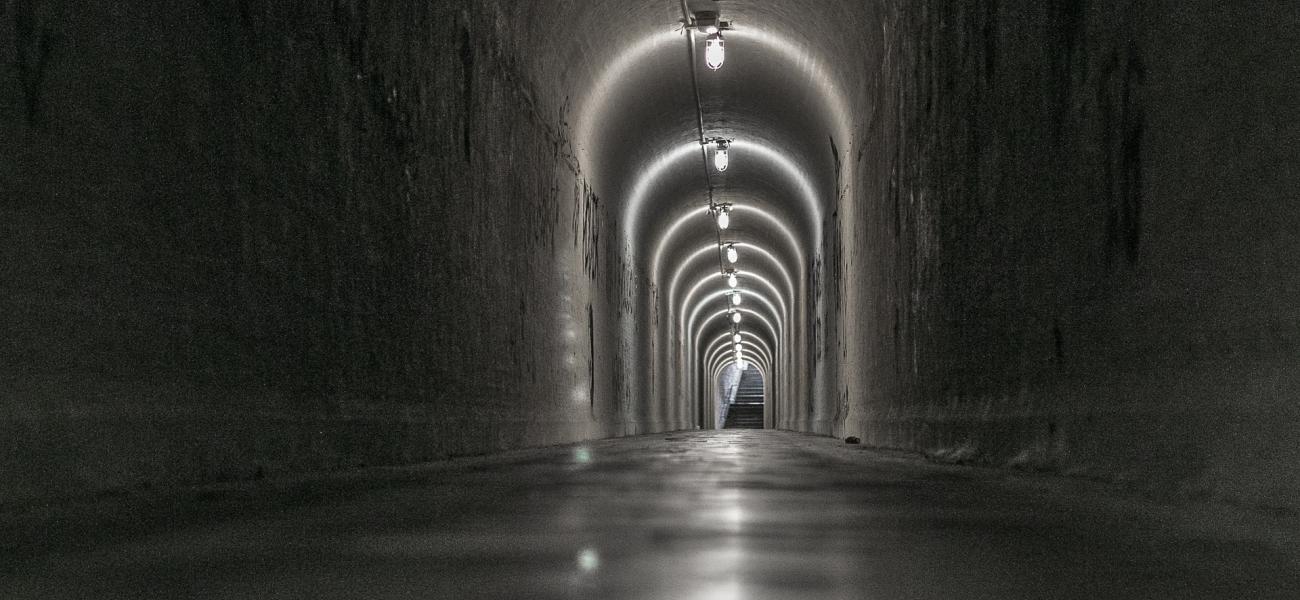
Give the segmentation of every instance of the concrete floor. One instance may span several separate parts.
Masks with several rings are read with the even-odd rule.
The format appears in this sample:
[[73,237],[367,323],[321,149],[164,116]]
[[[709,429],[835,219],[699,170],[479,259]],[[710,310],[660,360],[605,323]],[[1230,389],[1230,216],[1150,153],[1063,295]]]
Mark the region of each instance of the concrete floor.
[[730,430],[644,436],[397,469],[372,469],[320,478],[243,483],[166,494],[136,493],[59,507],[32,507],[3,514],[0,559],[0,598],[901,598],[1300,598],[1300,574],[1294,554],[1284,551],[1289,533],[1218,507],[1176,508],[1146,504],[1100,484],[926,463],[913,457],[849,446],[836,440],[768,430]]

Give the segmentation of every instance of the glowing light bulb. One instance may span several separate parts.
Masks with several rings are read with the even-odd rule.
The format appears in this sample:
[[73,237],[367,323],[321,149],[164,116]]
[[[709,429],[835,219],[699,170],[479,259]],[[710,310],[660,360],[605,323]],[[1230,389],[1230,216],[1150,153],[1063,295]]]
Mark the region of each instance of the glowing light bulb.
[[710,35],[715,34],[719,31],[717,27],[713,25],[706,26],[705,32]]
[[737,333],[732,336],[733,342],[739,343],[742,339],[742,335],[739,333]]
[[706,40],[705,58],[706,64],[710,69],[717,70],[722,66],[725,60],[725,43],[720,32],[712,31]]
[[731,318],[732,322],[737,324],[741,322],[742,317],[740,312],[733,312]]
[[739,354],[740,353],[742,352],[742,346],[740,343],[736,343],[735,345],[734,343],[734,348],[735,352]]
[[723,207],[718,209],[717,216],[717,224],[720,229],[724,230],[728,228],[729,222],[729,209]]
[[738,260],[738,253],[733,244],[729,244],[726,249],[725,255],[728,262],[734,265]]
[[734,288],[738,286],[738,280],[734,272],[727,275],[727,283],[729,287]]
[[723,141],[718,141],[714,157],[715,168],[720,172],[725,171],[729,165],[729,152],[727,142]]
[[742,299],[740,294],[741,293],[737,292],[732,294],[731,299],[731,305],[737,306],[742,303]]

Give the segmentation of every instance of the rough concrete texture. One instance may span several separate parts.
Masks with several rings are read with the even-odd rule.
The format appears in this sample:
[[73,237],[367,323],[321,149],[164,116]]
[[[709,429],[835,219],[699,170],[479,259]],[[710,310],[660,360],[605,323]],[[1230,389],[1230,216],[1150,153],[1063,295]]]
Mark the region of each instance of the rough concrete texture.
[[126,5],[116,2],[6,2],[0,34],[0,198],[2,269],[0,375],[3,499],[111,488],[256,477],[269,472],[401,463],[621,433],[620,403],[594,371],[609,372],[617,341],[606,324],[617,300],[606,209],[579,175],[553,106],[534,103],[516,57],[491,13],[440,1],[400,7],[369,3],[295,4],[264,2]]
[[690,0],[688,9],[721,9],[735,24],[727,67],[693,80],[679,2],[539,1],[144,3],[8,0],[0,4],[0,431],[0,501],[263,476],[270,473],[401,463],[609,436],[707,426],[716,418],[706,345],[726,330],[717,318],[717,232],[699,212],[707,195],[697,143],[700,132],[737,139],[732,169],[713,180],[717,200],[737,203],[731,238],[741,243],[750,333],[771,351],[767,417],[773,426],[926,451],[941,459],[1047,469],[1130,482],[1153,493],[1297,509],[1296,226],[1299,14],[1284,2],[1225,7],[1209,0],[1010,2],[875,1],[735,3]]
[[836,435],[864,433],[867,443],[924,450],[944,460],[985,462],[1124,480],[1157,493],[1295,509],[1300,501],[1298,416],[1296,230],[1300,208],[1294,201],[1300,85],[1294,51],[1300,36],[1300,12],[1281,4],[1094,2],[1048,3],[907,3],[890,15],[863,135],[875,145],[861,158],[861,218],[840,224],[844,266],[825,281],[849,280],[840,296],[828,285],[844,355],[830,392],[843,391]]

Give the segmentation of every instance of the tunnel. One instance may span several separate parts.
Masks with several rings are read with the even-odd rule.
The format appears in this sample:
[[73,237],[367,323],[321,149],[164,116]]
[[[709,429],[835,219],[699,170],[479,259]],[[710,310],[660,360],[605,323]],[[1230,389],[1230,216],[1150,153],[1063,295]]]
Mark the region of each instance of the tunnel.
[[[0,3],[0,504],[3,597],[266,597],[407,597],[399,581],[419,581],[432,597],[1284,597],[1300,595],[1300,477],[1300,10],[1285,2],[1109,0],[655,0],[211,1],[7,0]],[[331,556],[311,569],[286,566],[308,546]],[[369,587],[323,589],[346,572]],[[182,536],[220,526],[230,537]],[[280,508],[311,526],[272,520]]]

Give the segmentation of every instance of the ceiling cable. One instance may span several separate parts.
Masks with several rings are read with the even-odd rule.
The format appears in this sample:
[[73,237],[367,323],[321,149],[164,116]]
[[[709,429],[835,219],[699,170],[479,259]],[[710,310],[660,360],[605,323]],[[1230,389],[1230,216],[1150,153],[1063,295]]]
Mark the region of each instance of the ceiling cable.
[[[709,144],[717,143],[717,154],[713,162],[720,172],[727,168],[727,148],[731,140],[719,138],[706,138],[702,103],[696,63],[696,48],[694,32],[697,28],[696,20],[689,10],[686,0],[681,0],[680,4],[688,42],[687,47],[693,97],[696,114],[697,133],[700,146],[709,216],[714,225],[716,244],[715,248],[719,271],[732,289],[728,310],[733,329],[736,333],[742,316],[736,307],[740,296],[735,268],[727,268],[728,258],[733,265],[736,257],[734,243],[724,245],[720,231],[729,225],[730,204],[716,204],[710,167]],[[710,68],[716,70],[721,64],[721,57],[711,54],[715,50],[720,54],[721,50],[719,42],[716,48],[710,48]],[[720,37],[716,32],[724,25],[716,18],[710,29],[712,43],[713,36]],[[743,359],[738,347],[735,359],[742,364]]]
[[[705,130],[701,97],[696,66],[696,52],[694,35],[688,33],[687,37],[688,45],[688,56],[691,74],[692,89],[697,117],[697,131],[701,152],[702,164],[706,185],[706,194],[710,216],[714,217],[718,207],[715,203],[713,185],[711,178],[708,150],[708,141],[705,136]],[[695,30],[695,19],[690,13],[686,1],[682,0],[681,7],[684,21],[688,32]],[[715,226],[716,239],[718,246],[718,264],[720,273],[726,273],[722,247],[721,231]]]

